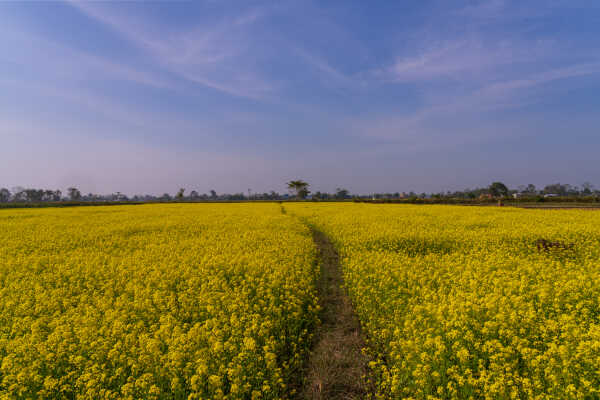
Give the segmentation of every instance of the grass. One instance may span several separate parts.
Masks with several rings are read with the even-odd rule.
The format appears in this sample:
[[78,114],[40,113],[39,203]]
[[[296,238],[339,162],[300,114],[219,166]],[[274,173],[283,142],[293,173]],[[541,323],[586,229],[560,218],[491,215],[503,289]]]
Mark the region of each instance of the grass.
[[300,394],[300,398],[317,400],[324,399],[363,399],[369,391],[367,377],[368,369],[368,358],[361,352],[365,344],[361,335],[360,324],[349,298],[343,288],[343,281],[340,268],[339,256],[329,239],[321,231],[311,228],[314,241],[318,251],[318,258],[321,265],[321,272],[318,288],[321,310],[321,319],[322,323],[315,336],[315,344],[308,361],[305,373],[305,382]]

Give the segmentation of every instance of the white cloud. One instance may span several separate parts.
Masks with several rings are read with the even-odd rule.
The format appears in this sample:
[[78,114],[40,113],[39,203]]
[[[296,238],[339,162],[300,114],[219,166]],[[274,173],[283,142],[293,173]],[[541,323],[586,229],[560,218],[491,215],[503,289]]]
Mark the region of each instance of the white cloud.
[[2,39],[10,42],[11,46],[0,57],[17,65],[21,65],[26,68],[39,65],[38,71],[39,77],[53,80],[60,79],[64,81],[113,79],[126,81],[161,89],[174,89],[173,82],[143,68],[74,49],[15,27],[9,27],[5,25],[2,29]]
[[86,15],[106,25],[149,54],[156,63],[182,78],[235,96],[259,99],[266,97],[276,89],[276,85],[259,73],[257,67],[253,63],[256,49],[248,34],[248,28],[262,16],[261,10],[254,10],[240,16],[229,18],[211,26],[200,26],[184,31],[177,31],[161,29],[156,25],[149,27],[148,22],[129,16],[125,16],[97,3],[69,0],[69,3]]
[[484,94],[498,93],[497,94],[510,92],[516,90],[525,89],[559,80],[583,76],[596,74],[600,73],[600,62],[589,62],[587,63],[577,64],[541,72],[532,76],[501,82],[491,84],[483,88],[481,92]]
[[[442,145],[454,144],[459,140],[478,140],[486,132],[493,135],[500,131],[489,127],[482,128],[481,125],[491,124],[487,118],[481,118],[481,114],[485,112],[518,108],[540,101],[543,97],[527,95],[527,91],[546,85],[558,80],[576,78],[600,73],[600,62],[590,62],[534,73],[520,78],[501,80],[479,86],[477,90],[469,91],[459,95],[438,94],[436,101],[423,106],[414,112],[394,115],[375,115],[364,118],[351,118],[346,122],[347,130],[356,136],[379,139],[385,141],[403,144],[403,151],[415,151]],[[452,140],[443,140],[444,136],[452,137]],[[523,129],[512,129],[517,132]]]
[[365,82],[359,77],[347,75],[336,68],[330,63],[323,58],[307,51],[301,48],[296,48],[295,53],[309,66],[318,72],[322,78],[324,83],[328,86],[348,88],[357,88],[365,85]]
[[521,64],[533,62],[549,54],[552,46],[550,42],[543,42],[525,43],[521,41],[499,40],[493,41],[475,37],[467,37],[453,40],[447,40],[431,45],[423,45],[417,55],[399,56],[394,64],[379,73],[384,79],[399,82],[415,82],[437,80],[441,79],[463,81],[467,83],[474,80],[485,80],[495,76],[500,69],[508,67],[517,71]]

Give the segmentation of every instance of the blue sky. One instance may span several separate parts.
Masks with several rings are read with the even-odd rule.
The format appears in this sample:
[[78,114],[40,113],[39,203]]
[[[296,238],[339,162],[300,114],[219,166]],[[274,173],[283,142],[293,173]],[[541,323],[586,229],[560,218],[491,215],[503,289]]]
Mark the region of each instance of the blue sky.
[[510,185],[591,182],[600,187],[600,2],[594,0],[486,1],[252,1],[0,1],[0,186],[63,188],[76,184],[85,192],[163,193],[183,187],[205,193],[212,189],[218,192],[285,190],[285,182],[296,177],[309,181],[313,190],[331,191],[340,186],[359,193],[390,191],[437,191],[482,186],[499,179]]

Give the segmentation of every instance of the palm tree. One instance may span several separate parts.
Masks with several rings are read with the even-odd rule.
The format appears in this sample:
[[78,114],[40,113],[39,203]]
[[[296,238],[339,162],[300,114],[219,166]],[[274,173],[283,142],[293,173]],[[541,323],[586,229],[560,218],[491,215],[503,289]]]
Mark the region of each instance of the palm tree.
[[308,183],[303,181],[304,180],[293,180],[287,183],[287,185],[289,190],[295,192],[296,197],[300,199],[304,199],[310,192],[308,189],[309,184]]

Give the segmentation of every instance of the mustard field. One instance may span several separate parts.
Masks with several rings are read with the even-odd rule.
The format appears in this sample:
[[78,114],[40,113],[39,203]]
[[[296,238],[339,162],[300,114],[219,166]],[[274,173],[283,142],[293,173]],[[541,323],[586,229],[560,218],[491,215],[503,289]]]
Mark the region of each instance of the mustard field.
[[338,251],[345,287],[360,321],[370,361],[373,399],[600,399],[600,212],[585,210],[528,210],[493,207],[307,203],[185,204],[0,210],[0,399],[294,399],[319,321],[318,291],[319,265],[310,227],[326,233]]
[[0,399],[56,398],[61,399],[273,399],[285,397],[291,391],[286,387],[303,360],[317,319],[317,310],[314,283],[317,272],[314,265],[314,250],[309,230],[298,221],[282,214],[278,204],[252,205],[227,204],[223,205],[155,205],[32,210],[0,210]]
[[[378,398],[408,399],[600,399],[600,213],[582,210],[552,211],[489,207],[418,206],[355,204],[290,204],[287,208],[327,234],[339,249],[346,286],[364,329],[371,356]],[[536,243],[541,239],[558,244],[539,249]]]

